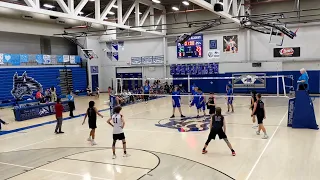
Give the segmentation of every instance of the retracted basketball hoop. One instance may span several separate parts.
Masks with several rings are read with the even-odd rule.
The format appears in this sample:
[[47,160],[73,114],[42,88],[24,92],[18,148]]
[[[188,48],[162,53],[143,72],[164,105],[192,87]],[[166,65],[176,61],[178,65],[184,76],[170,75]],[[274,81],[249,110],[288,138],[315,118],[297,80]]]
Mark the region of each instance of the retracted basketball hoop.
[[99,57],[95,54],[97,53],[93,53],[95,52],[91,49],[81,49],[85,57],[86,58],[90,60],[94,58],[98,58]]

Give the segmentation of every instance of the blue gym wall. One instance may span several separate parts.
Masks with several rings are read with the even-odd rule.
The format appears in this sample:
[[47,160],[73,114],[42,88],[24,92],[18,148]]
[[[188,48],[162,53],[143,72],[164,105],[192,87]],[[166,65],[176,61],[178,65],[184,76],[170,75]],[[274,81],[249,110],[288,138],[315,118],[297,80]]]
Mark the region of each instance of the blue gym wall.
[[[227,84],[229,80],[224,80],[190,80],[190,84],[194,83],[199,87],[206,93],[212,92],[219,93],[225,93],[226,84]],[[319,79],[320,77],[320,71],[308,71],[309,78],[309,87],[310,93],[317,94],[319,93],[320,87]],[[300,71],[284,71],[280,72],[265,72],[266,76],[281,75],[293,75],[294,80],[293,85],[289,78],[285,78],[285,84],[288,86],[294,85],[293,86],[295,89],[297,86],[296,80],[301,76]],[[254,88],[258,92],[268,94],[277,94],[277,82],[276,78],[268,78],[266,82],[266,88]],[[233,73],[228,73],[212,75],[207,75],[204,77],[232,77],[233,74],[238,74],[235,72]],[[187,80],[175,80],[172,82],[176,85],[181,83],[184,85],[186,92],[188,89],[188,84]],[[234,93],[249,93],[253,88],[243,88],[241,89],[234,89]],[[282,81],[279,77],[279,93],[283,93]],[[174,78],[188,77],[183,75],[182,75],[175,75]],[[248,74],[254,74],[254,72],[248,72]],[[239,74],[246,74],[243,72],[239,72]],[[202,77],[200,76],[190,76],[193,77]],[[256,72],[257,73],[263,73],[261,72]],[[288,93],[288,89],[287,90]]]
[[[43,87],[43,89],[47,89],[52,86],[56,86],[57,94],[60,95],[61,93],[61,89],[59,86],[60,82],[59,75],[60,77],[59,69],[66,69],[62,66],[60,67],[54,67],[20,68],[0,68],[0,75],[1,79],[0,80],[1,84],[0,89],[0,101],[7,100],[11,100],[15,98],[11,95],[11,91],[13,87],[13,77],[16,71],[20,77],[25,71],[28,76],[33,78],[40,83]],[[73,87],[74,90],[85,90],[87,85],[87,76],[85,68],[77,67],[67,67],[67,69],[72,69]]]

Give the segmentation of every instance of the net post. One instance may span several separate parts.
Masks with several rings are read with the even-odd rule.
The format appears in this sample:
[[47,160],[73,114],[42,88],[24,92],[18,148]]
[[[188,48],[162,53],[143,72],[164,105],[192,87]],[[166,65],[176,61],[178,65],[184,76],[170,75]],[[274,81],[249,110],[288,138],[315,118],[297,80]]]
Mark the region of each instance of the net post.
[[277,79],[277,96],[279,96],[279,77],[275,78]]
[[115,94],[119,94],[118,93],[119,88],[118,90],[118,84],[119,82],[117,81],[121,81],[121,78],[116,78],[116,83]]
[[111,94],[109,98],[110,102],[109,101],[110,108],[109,106],[110,112],[110,117],[112,117],[114,110],[115,105],[116,107],[115,103],[116,105],[116,97],[115,96]]
[[123,91],[123,81],[124,80],[120,79],[120,92],[122,95]]
[[[188,93],[192,92],[191,91],[190,77],[189,73],[187,78],[188,78],[187,82],[188,80]],[[189,103],[191,100],[189,95],[188,98]]]
[[285,81],[284,76],[281,76],[282,80],[283,89],[284,93],[284,96],[288,96],[286,94]]

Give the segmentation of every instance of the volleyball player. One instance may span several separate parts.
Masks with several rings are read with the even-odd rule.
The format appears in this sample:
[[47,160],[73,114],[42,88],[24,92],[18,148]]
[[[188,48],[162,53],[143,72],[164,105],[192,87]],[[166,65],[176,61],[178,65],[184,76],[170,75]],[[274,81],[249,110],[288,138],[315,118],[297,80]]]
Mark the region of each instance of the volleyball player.
[[147,80],[145,83],[145,86],[143,87],[144,93],[144,99],[147,105],[148,102],[150,90],[150,86]]
[[199,112],[202,110],[204,114],[204,116],[206,116],[205,107],[206,101],[202,91],[202,89],[198,88],[198,95],[200,96],[199,98],[199,102],[197,108],[198,112],[198,116],[196,117],[199,117]]
[[214,94],[212,91],[210,94],[210,97],[208,98],[207,107],[209,110],[209,114],[211,118],[215,113],[216,108],[215,107],[215,99]]
[[95,130],[97,127],[96,123],[97,117],[96,115],[98,114],[102,119],[103,117],[98,111],[96,108],[95,106],[94,108],[95,103],[94,101],[90,101],[89,104],[89,108],[88,108],[82,124],[82,125],[84,124],[87,117],[88,115],[88,119],[89,127],[91,130],[89,136],[88,141],[91,141],[91,146],[96,145],[96,142],[94,141],[95,137]]
[[181,107],[181,102],[180,104],[181,100],[180,91],[177,89],[180,89],[176,86],[174,89],[173,93],[172,91],[172,95],[173,111],[173,115],[169,118],[174,118],[175,116],[175,110],[177,107],[180,113],[181,117],[182,118],[186,117],[182,114]]
[[227,99],[228,113],[230,110],[230,106],[233,114],[234,111],[233,102],[233,92],[232,88],[229,87],[231,86],[227,86],[227,97],[228,95]]
[[[123,144],[124,155],[122,156],[127,157],[128,155],[126,151],[126,143],[125,136],[123,131],[124,125],[125,127],[125,122],[122,115],[121,116],[120,111],[123,109],[119,106],[118,106],[114,108],[114,113],[110,119],[108,119],[107,123],[113,127],[113,145],[112,143],[113,159],[117,158],[116,157],[115,150],[116,141],[119,140],[121,140]],[[111,123],[111,119],[112,121],[114,123]]]
[[226,135],[226,125],[224,117],[221,113],[221,111],[222,111],[220,107],[217,107],[216,110],[216,114],[213,116],[211,121],[210,122],[210,133],[202,151],[202,154],[206,154],[207,152],[207,150],[206,149],[211,140],[211,139],[215,139],[216,135],[218,135],[220,139],[224,139],[224,140],[231,151],[233,156],[237,155],[236,154]]
[[7,123],[1,119],[0,120],[0,132],[2,128],[2,124],[5,125],[9,124]]
[[[253,112],[254,106],[254,104],[257,100],[256,96],[257,94],[255,90],[254,89],[251,93],[252,97],[251,95],[251,103],[250,108]],[[252,116],[252,118],[253,126],[251,127],[256,128],[258,127],[258,124],[254,123],[256,122],[256,120],[255,116]]]
[[256,133],[257,135],[261,135],[260,134],[261,129],[264,133],[263,139],[268,139],[268,134],[267,136],[266,130],[263,124],[263,121],[266,117],[265,109],[264,107],[264,103],[261,99],[261,95],[259,92],[256,96],[257,100],[254,104],[254,108],[251,115],[252,116],[256,115],[257,117],[258,122],[259,126],[258,131]]

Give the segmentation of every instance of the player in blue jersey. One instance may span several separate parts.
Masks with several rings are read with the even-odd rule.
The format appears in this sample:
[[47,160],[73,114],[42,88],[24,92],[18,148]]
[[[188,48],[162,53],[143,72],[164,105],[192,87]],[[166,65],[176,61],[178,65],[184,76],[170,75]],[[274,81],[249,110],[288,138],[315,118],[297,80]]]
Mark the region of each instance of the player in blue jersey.
[[203,94],[202,89],[198,88],[198,95],[200,96],[199,98],[199,102],[197,108],[198,112],[198,116],[196,117],[199,117],[199,112],[202,110],[204,114],[204,116],[206,116],[205,107],[206,107],[205,103],[206,105],[206,100]]
[[144,95],[144,99],[146,103],[148,102],[150,90],[150,86],[147,80],[145,83],[145,86],[143,87]]
[[232,93],[233,93],[233,89],[232,82],[230,81],[228,81],[228,84],[226,86],[226,92],[228,92],[228,88],[232,89]]
[[233,102],[233,91],[231,87],[227,86],[227,99],[228,113],[230,110],[230,106],[233,114],[234,111]]
[[192,95],[194,95],[196,91],[195,90],[196,86],[194,82],[191,87],[191,91]]
[[180,91],[177,89],[180,89],[176,86],[174,89],[174,91],[172,93],[172,97],[173,111],[173,115],[169,118],[174,118],[175,116],[175,110],[177,107],[180,113],[181,117],[182,118],[186,117],[182,114],[181,107],[181,100]]

